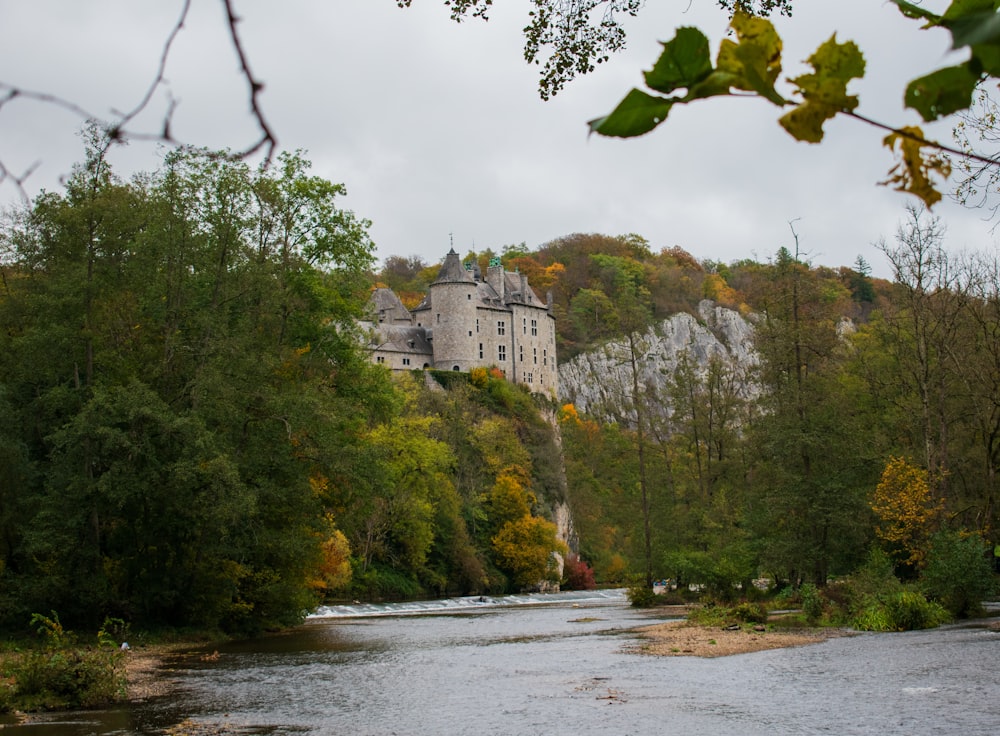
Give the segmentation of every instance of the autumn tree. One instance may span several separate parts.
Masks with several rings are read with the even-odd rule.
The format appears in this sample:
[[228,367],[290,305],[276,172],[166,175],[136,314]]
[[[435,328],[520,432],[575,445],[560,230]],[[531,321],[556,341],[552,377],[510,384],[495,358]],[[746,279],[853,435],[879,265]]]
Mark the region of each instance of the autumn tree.
[[941,518],[942,505],[941,500],[934,497],[926,470],[913,465],[901,457],[891,457],[886,465],[872,499],[871,506],[879,521],[876,530],[876,535],[890,546],[890,550],[899,563],[910,570],[919,570],[924,564],[932,537]]
[[556,536],[557,529],[553,523],[542,518],[526,515],[504,524],[492,541],[498,566],[509,574],[516,589],[531,589],[544,582],[559,583],[559,570],[555,553],[566,554],[568,548]]

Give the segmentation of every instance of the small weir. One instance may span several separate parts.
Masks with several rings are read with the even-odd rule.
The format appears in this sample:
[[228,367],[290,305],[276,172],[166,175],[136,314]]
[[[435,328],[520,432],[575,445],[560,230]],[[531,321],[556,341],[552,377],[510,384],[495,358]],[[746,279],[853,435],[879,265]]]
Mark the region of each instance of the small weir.
[[464,613],[500,607],[521,607],[543,605],[574,605],[627,604],[625,589],[609,589],[607,590],[579,591],[493,596],[477,596],[457,597],[435,600],[380,603],[366,603],[358,602],[319,607],[308,619],[366,617],[393,615],[424,615],[438,613]]

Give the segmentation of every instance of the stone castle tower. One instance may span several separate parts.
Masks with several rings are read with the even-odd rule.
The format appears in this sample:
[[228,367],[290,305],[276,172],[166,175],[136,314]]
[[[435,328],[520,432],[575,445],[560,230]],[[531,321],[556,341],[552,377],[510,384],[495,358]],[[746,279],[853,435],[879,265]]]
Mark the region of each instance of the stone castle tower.
[[532,391],[557,396],[558,380],[555,340],[555,319],[552,312],[551,294],[543,303],[530,287],[524,275],[505,271],[496,258],[489,266],[484,280],[476,264],[463,265],[453,248],[447,255],[436,279],[421,303],[411,313],[390,289],[375,289],[369,304],[371,313],[369,349],[373,360],[394,370],[430,368],[465,372],[477,367],[496,367],[511,381],[527,386]]

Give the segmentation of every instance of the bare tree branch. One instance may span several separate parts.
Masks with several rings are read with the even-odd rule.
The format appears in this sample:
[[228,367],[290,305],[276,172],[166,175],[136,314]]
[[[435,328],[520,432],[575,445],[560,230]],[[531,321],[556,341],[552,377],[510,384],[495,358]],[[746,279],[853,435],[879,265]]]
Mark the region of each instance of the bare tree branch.
[[[129,140],[165,143],[173,147],[197,144],[178,141],[172,134],[171,128],[177,102],[167,90],[168,105],[158,132],[144,132],[128,128],[139,115],[148,108],[157,92],[167,86],[166,69],[174,43],[184,28],[190,12],[191,0],[183,0],[180,15],[170,30],[163,45],[156,74],[135,106],[126,112],[112,109],[111,118],[99,115],[72,101],[54,94],[26,89],[0,81],[0,113],[8,106],[20,101],[31,101],[53,106],[69,112],[87,123],[92,123],[107,132],[104,152],[114,144]],[[272,163],[277,147],[277,139],[264,114],[260,99],[264,84],[252,73],[238,28],[241,18],[236,14],[232,0],[221,0],[226,16],[229,37],[240,64],[240,72],[247,84],[250,112],[260,132],[260,137],[244,149],[233,155],[237,158],[248,158],[263,150],[265,167]],[[21,173],[16,173],[0,158],[0,186],[6,183],[12,184],[23,201],[29,201],[25,183],[42,162],[35,161]]]

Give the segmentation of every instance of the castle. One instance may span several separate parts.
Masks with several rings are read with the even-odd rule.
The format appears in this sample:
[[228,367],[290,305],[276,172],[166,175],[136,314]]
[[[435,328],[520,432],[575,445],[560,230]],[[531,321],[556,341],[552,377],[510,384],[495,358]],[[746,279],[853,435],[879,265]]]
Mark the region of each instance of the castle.
[[524,385],[534,392],[556,396],[558,387],[554,317],[550,293],[543,303],[528,284],[526,275],[505,271],[497,257],[490,262],[485,280],[477,264],[463,265],[457,253],[452,248],[446,256],[436,279],[419,305],[411,311],[406,309],[395,293],[386,288],[375,288],[369,303],[371,321],[364,324],[369,330],[371,359],[396,371],[432,368],[440,370],[468,371],[476,367],[497,367],[509,381]]

